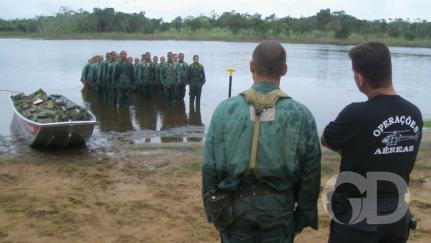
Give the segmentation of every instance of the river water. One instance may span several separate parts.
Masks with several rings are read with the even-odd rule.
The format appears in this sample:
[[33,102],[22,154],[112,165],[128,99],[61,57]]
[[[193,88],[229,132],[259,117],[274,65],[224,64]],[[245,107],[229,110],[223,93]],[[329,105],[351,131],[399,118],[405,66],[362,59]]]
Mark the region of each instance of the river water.
[[[257,43],[214,42],[204,41],[120,41],[98,40],[53,40],[0,39],[0,90],[10,90],[30,93],[42,88],[49,93],[60,93],[85,106],[97,116],[98,124],[89,144],[102,145],[115,140],[137,143],[146,143],[201,141],[215,108],[228,94],[228,77],[225,69],[233,66],[236,70],[233,79],[233,94],[237,94],[251,86],[252,81],[248,66],[251,54]],[[84,89],[80,81],[81,70],[91,56],[102,55],[111,50],[127,50],[130,56],[139,56],[147,51],[158,56],[165,55],[169,51],[185,53],[186,61],[191,62],[192,54],[199,54],[201,62],[205,67],[207,82],[203,89],[200,110],[189,110],[187,94],[184,103],[177,103],[172,106],[166,106],[159,95],[148,101],[137,94],[127,96],[121,104],[113,104],[94,92]],[[329,121],[335,118],[339,111],[351,102],[367,100],[365,96],[358,92],[352,77],[351,65],[347,53],[351,46],[295,44],[284,44],[287,51],[289,71],[282,81],[281,86],[290,96],[307,106],[315,117],[320,132]],[[420,108],[425,118],[431,118],[431,48],[412,48],[392,47],[393,76],[395,88],[401,95],[415,104]],[[9,101],[9,93],[0,91],[0,138],[7,138],[11,135],[9,128],[13,113]]]

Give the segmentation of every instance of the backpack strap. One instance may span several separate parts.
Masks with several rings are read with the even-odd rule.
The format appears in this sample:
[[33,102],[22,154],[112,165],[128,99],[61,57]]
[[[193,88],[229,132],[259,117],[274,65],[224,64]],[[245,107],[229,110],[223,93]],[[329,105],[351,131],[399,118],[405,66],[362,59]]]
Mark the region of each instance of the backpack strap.
[[251,149],[250,160],[247,169],[243,175],[243,179],[247,178],[253,172],[259,182],[264,182],[264,181],[260,173],[256,170],[257,152],[257,148],[260,129],[261,115],[265,109],[268,109],[274,107],[280,98],[288,98],[289,96],[285,93],[279,89],[273,91],[266,94],[261,94],[257,93],[255,89],[250,89],[241,93],[245,98],[248,104],[253,105],[255,112],[255,119]]

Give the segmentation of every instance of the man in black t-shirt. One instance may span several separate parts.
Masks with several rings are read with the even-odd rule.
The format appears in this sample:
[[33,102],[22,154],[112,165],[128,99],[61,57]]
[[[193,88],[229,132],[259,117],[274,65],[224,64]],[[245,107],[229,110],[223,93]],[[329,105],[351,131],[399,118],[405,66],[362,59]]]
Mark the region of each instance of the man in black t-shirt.
[[[372,42],[354,47],[349,53],[351,59],[355,82],[359,90],[369,98],[366,102],[352,103],[345,108],[334,121],[330,122],[325,129],[322,138],[323,145],[341,154],[340,173],[347,172],[353,172],[365,178],[369,172],[382,172],[391,173],[409,183],[409,176],[414,166],[422,135],[423,122],[420,110],[414,105],[397,94],[392,85],[392,72],[390,52],[385,44]],[[345,242],[354,243],[358,242],[377,243],[389,242],[394,243],[407,242],[412,221],[412,217],[409,212],[405,213],[404,217],[392,223],[385,224],[371,223],[365,219],[354,224],[350,223],[355,211],[348,199],[354,198],[368,200],[371,193],[358,190],[358,186],[351,183],[339,184],[333,194],[330,205],[336,218],[331,222],[329,243]],[[377,215],[389,215],[399,208],[405,191],[400,191],[395,184],[388,181],[378,181],[377,186],[376,210],[368,208],[364,210],[375,210]]]

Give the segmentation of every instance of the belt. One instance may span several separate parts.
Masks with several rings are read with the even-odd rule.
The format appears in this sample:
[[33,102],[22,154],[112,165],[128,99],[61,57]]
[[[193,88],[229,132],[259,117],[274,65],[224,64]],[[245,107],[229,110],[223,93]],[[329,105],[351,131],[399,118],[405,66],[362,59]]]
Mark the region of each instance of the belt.
[[271,187],[264,183],[258,183],[254,184],[248,184],[240,185],[238,189],[232,193],[233,199],[245,198],[250,197],[255,197],[264,195],[275,194],[282,194],[282,192],[277,191]]

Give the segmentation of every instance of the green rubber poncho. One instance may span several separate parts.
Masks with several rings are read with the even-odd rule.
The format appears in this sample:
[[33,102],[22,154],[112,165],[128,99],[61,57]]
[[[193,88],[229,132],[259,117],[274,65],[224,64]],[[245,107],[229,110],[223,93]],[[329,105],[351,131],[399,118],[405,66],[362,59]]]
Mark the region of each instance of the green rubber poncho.
[[167,62],[169,63],[163,64],[161,71],[162,75],[161,83],[162,82],[163,87],[169,88],[175,86],[173,85],[177,84],[179,77],[179,71],[178,67],[176,63],[171,63]]
[[183,84],[184,84],[188,83],[188,79],[187,74],[188,66],[187,62],[178,62],[177,64],[179,71],[179,82]]
[[156,81],[157,75],[157,69],[156,65],[152,62],[144,62],[141,64],[141,68],[139,72],[138,73],[138,79],[140,84],[144,86],[155,85],[156,85],[157,79]]
[[100,64],[98,72],[97,84],[100,85],[106,85],[107,83],[107,74],[108,70],[109,62],[107,59]]
[[133,81],[134,74],[133,65],[132,63],[125,61],[123,62],[118,62],[115,67],[115,83],[118,88],[124,89],[128,89],[130,88]]
[[189,85],[194,86],[202,86],[205,84],[206,80],[205,73],[203,65],[194,63],[190,65],[189,64],[187,71],[187,77]]
[[[298,231],[307,226],[317,229],[317,202],[320,189],[320,164],[321,154],[317,130],[313,116],[306,107],[290,98],[282,98],[276,103],[274,111],[266,119],[262,114],[257,150],[256,168],[266,184],[290,198],[290,210],[279,210],[279,205],[273,205],[274,200],[266,202],[267,198],[245,198],[240,200],[245,206],[241,210],[249,211],[245,217],[254,218],[263,227],[269,227],[277,221],[293,227]],[[253,116],[254,112],[243,96],[239,95],[222,102],[215,110],[206,136],[204,154],[203,173],[203,195],[216,190],[225,190],[232,191],[236,190],[244,173],[249,165],[254,124]],[[255,83],[253,87],[258,93],[265,94],[279,88],[277,85],[265,83]],[[260,200],[258,205],[249,205]],[[267,217],[270,211],[276,213]],[[270,205],[269,208],[265,207],[258,209],[264,205]],[[293,210],[294,203],[298,206]]]

